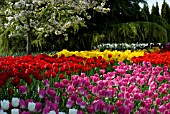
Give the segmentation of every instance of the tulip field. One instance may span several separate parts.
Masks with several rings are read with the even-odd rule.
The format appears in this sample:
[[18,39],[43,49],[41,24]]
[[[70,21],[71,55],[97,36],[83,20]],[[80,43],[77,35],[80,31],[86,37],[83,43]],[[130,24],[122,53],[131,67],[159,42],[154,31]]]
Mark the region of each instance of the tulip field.
[[104,52],[96,51],[77,51],[73,52],[64,50],[53,55],[39,54],[35,56],[31,55],[23,56],[8,56],[0,57],[0,114],[170,114],[170,68],[169,70],[170,62],[170,52],[162,52],[158,51],[147,52],[142,50],[134,51],[129,50],[123,51],[113,51],[105,50]]

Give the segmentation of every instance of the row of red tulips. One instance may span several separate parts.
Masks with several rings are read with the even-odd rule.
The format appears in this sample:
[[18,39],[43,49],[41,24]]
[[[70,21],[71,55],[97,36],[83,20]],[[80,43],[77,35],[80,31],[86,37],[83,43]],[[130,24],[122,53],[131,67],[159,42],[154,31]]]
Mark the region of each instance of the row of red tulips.
[[137,57],[133,57],[132,60],[134,63],[139,63],[145,61],[151,62],[153,64],[159,65],[157,64],[162,65],[169,66],[170,64],[170,52],[168,51],[167,51],[163,53],[156,51],[157,52],[149,53],[145,53],[144,56]]
[[96,57],[90,58],[85,58],[72,55],[74,56],[65,57],[63,54],[60,58],[55,55],[56,56],[51,57],[44,54],[40,54],[36,56],[31,56],[33,55],[18,57],[19,56],[11,57],[13,56],[1,57],[0,60],[0,89],[4,84],[5,86],[8,79],[11,79],[12,77],[11,84],[14,86],[18,87],[20,83],[20,79],[24,80],[28,85],[32,83],[32,77],[36,79],[41,81],[44,79],[54,78],[57,81],[66,77],[70,78],[71,74],[79,74],[82,72],[89,72],[96,67],[100,69],[106,69],[109,65],[113,65],[115,63],[111,60],[108,62],[106,62],[106,60],[100,56],[97,59]]

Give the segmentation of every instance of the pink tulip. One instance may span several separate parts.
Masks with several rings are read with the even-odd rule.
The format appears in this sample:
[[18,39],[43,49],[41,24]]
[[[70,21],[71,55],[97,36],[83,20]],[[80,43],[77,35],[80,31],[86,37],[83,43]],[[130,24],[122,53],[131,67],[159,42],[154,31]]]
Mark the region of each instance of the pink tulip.
[[24,86],[20,86],[19,89],[19,90],[22,94],[26,94],[27,92],[26,86],[22,85]]
[[101,69],[103,70],[100,70],[100,73],[103,75],[105,73],[105,69]]
[[90,107],[89,105],[87,109],[88,113],[92,114],[95,113],[95,109],[94,106],[90,105]]
[[60,88],[60,83],[59,82],[55,82],[54,85],[54,86],[56,89]]
[[150,112],[150,114],[157,114],[157,110],[154,108],[152,108]]
[[76,102],[77,106],[78,104],[79,106],[82,101],[82,98],[77,98]]
[[92,89],[92,93],[96,95],[97,95],[99,90],[98,87],[99,86],[94,86]]
[[84,112],[82,110],[78,110],[77,114],[84,114]]
[[81,75],[79,75],[83,78],[87,76],[86,75],[85,73],[81,73]]
[[161,103],[161,99],[160,98],[156,98],[156,105],[160,105]]
[[167,103],[166,106],[167,109],[170,109],[170,103]]
[[114,112],[114,111],[116,107],[115,106],[110,104],[110,105],[107,106],[107,111],[109,114]]
[[130,109],[130,110],[134,110],[134,106],[135,107],[133,103],[129,103],[128,106]]
[[118,107],[122,106],[123,102],[122,104],[122,100],[117,100],[116,105]]
[[142,107],[140,107],[139,112],[141,114],[148,114],[148,110],[146,108]]
[[123,92],[125,92],[126,91],[126,87],[124,86],[120,86],[120,90]]
[[66,87],[69,83],[68,79],[63,79],[62,82],[63,82]]
[[80,104],[79,104],[82,109],[85,109],[87,103],[85,102],[80,102]]
[[77,87],[79,88],[77,89],[79,94],[83,95],[84,93],[84,87],[83,86],[79,86],[81,87]]
[[70,85],[66,88],[68,89],[66,91],[68,94],[71,93],[76,90],[74,86]]
[[64,83],[62,82],[60,82],[60,89],[63,89],[64,87]]
[[164,113],[166,109],[166,107],[164,105],[160,105],[162,106],[158,106],[160,107],[158,108],[160,112],[160,113]]
[[124,95],[125,97],[124,92],[119,92],[117,97],[120,99],[124,99]]

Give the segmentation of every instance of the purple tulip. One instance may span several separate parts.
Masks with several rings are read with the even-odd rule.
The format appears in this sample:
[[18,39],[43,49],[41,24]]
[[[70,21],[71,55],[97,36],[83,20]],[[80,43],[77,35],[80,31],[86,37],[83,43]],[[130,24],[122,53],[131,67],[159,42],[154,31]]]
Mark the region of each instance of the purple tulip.
[[54,104],[59,104],[60,100],[60,97],[59,96],[55,96],[54,99]]
[[53,98],[56,96],[56,91],[54,90],[49,90],[48,94]]
[[53,103],[51,101],[47,100],[45,105],[45,109],[46,108],[50,109]]
[[49,87],[50,85],[50,83],[47,79],[43,81],[43,83],[45,87]]
[[23,114],[31,114],[29,111],[25,112],[27,111],[23,111],[23,112],[20,113]]
[[36,102],[35,111],[37,112],[41,112],[42,110],[42,103],[38,102]]
[[80,104],[79,104],[82,109],[85,109],[86,108],[86,104],[88,103],[85,102],[80,102]]
[[24,100],[22,99],[20,99],[19,104],[19,106],[21,109],[26,108],[26,105]]
[[51,111],[49,109],[45,107],[42,112],[42,114],[47,114]]
[[46,94],[46,91],[45,90],[41,88],[39,91],[39,96],[40,98],[44,98]]
[[27,92],[26,86],[22,85],[24,86],[20,86],[19,89],[19,90],[22,94],[26,94]]
[[58,104],[51,104],[51,106],[50,110],[53,110],[57,112],[58,110]]
[[113,105],[111,104],[107,106],[107,111],[109,114],[115,112],[113,111],[117,108]]
[[69,99],[66,104],[67,109],[68,108],[70,108],[74,105],[74,101],[70,99]]

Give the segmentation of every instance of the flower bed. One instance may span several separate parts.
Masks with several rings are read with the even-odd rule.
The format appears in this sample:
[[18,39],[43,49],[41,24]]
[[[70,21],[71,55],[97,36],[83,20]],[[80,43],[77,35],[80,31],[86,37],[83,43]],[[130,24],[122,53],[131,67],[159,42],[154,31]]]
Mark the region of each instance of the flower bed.
[[[127,58],[132,52],[126,52],[125,57],[120,55],[125,52],[123,52],[115,59],[117,51],[113,52],[109,51],[101,52],[74,52],[62,51],[51,57],[44,54],[39,54],[36,56],[29,55],[29,56],[16,57],[9,56],[0,58],[0,94],[0,113],[4,114],[8,113],[15,114],[33,114],[31,113],[50,114],[99,114],[104,113],[109,114],[113,113],[124,114],[136,113],[137,114],[145,114],[150,113],[154,114],[159,113],[166,114],[170,113],[170,76],[168,66],[164,65],[161,66],[155,65],[148,61],[137,61],[137,57],[132,59],[136,63],[130,64],[127,62],[117,62],[117,60],[122,57]],[[136,53],[140,54],[145,52],[134,52]],[[151,54],[154,56],[155,52]],[[152,56],[145,53],[145,55]],[[165,52],[164,55],[168,55]],[[125,61],[123,59],[119,61]]]

